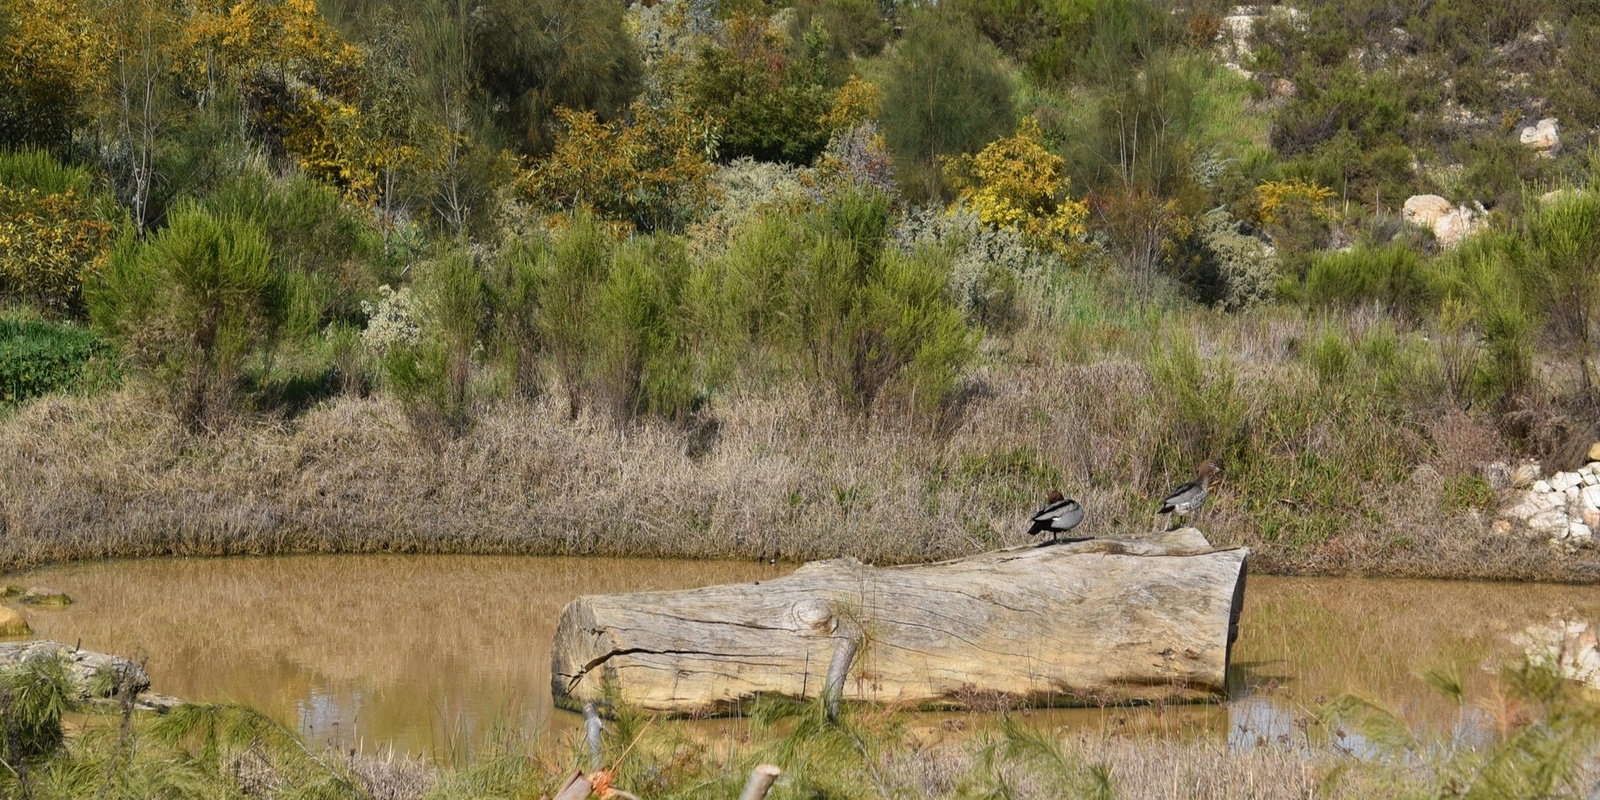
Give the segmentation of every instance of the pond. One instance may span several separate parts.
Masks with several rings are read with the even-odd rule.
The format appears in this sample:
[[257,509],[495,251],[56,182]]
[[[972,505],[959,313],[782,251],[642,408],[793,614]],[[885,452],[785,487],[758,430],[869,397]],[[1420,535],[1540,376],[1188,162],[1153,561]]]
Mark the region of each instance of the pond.
[[[145,658],[156,691],[189,699],[238,701],[263,710],[317,742],[441,757],[458,756],[481,745],[495,728],[568,734],[580,726],[577,716],[552,710],[549,686],[550,638],[563,605],[580,594],[681,588],[765,579],[791,572],[791,566],[741,562],[468,556],[341,555],[91,562],[63,565],[5,577],[6,583],[50,586],[68,592],[77,602],[62,611],[28,610],[36,635],[99,651]],[[1328,699],[1350,691],[1378,700],[1412,720],[1448,726],[1460,722],[1456,709],[1418,677],[1426,669],[1456,669],[1472,692],[1486,690],[1498,662],[1516,652],[1511,635],[1554,617],[1600,618],[1600,594],[1593,587],[1358,579],[1280,578],[1251,576],[1230,675],[1231,703],[1146,709],[1061,709],[1031,712],[1030,717],[1051,725],[1222,737],[1236,744],[1296,736],[1295,721]],[[912,724],[937,735],[969,729],[973,715],[927,714]],[[715,731],[738,721],[694,722]]]

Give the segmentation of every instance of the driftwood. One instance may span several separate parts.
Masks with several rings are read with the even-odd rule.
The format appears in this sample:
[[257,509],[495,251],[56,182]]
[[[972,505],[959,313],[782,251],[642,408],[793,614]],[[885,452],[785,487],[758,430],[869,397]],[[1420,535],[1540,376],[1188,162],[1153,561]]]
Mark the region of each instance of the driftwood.
[[1213,549],[1196,529],[1185,529],[1134,541],[1098,539],[1009,549],[936,564],[877,569],[849,558],[806,564],[791,575],[769,581],[681,591],[583,596],[565,607],[553,643],[552,689],[557,705],[574,710],[604,697],[641,710],[689,715],[726,713],[763,694],[808,700],[822,697],[832,713],[839,699],[943,708],[1203,700],[1221,697],[1243,597],[1247,549]]

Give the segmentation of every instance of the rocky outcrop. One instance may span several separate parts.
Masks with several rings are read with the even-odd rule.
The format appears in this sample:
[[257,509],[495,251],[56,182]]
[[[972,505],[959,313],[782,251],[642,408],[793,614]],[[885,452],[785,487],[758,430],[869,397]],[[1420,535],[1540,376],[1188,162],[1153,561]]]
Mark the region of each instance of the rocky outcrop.
[[1540,119],[1535,125],[1522,128],[1519,137],[1521,143],[1541,156],[1550,157],[1554,156],[1560,150],[1560,138],[1557,118]]
[[60,608],[70,605],[73,601],[66,593],[49,587],[35,586],[21,592],[18,601],[24,604],[43,607]]
[[1551,543],[1570,551],[1594,545],[1594,531],[1600,527],[1600,462],[1592,461],[1575,472],[1561,472],[1535,481],[1527,489],[1515,491],[1511,505],[1499,513],[1503,519],[1521,523],[1532,536],[1548,538]]
[[164,711],[182,703],[178,699],[148,692],[151,680],[140,665],[120,657],[84,650],[62,643],[46,640],[33,640],[24,642],[0,643],[0,670],[16,667],[35,659],[61,658],[65,661],[69,675],[77,689],[79,701],[100,702],[115,700],[119,685],[136,693],[136,707],[145,710]]
[[1484,215],[1464,205],[1454,206],[1444,198],[1437,195],[1418,195],[1408,198],[1404,203],[1402,215],[1406,221],[1431,231],[1442,247],[1452,248],[1484,225]]
[[32,632],[24,616],[19,612],[8,607],[0,606],[0,637],[12,637],[29,636]]

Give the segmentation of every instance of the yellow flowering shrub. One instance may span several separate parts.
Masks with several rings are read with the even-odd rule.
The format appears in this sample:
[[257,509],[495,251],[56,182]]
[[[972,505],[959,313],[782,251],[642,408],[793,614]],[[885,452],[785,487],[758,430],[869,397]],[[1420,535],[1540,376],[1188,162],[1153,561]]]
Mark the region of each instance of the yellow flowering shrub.
[[0,143],[47,143],[65,140],[91,100],[105,74],[106,39],[101,25],[82,0],[0,0],[0,19],[6,20],[0,40]]
[[0,184],[0,300],[28,302],[54,318],[78,317],[83,312],[82,288],[85,278],[103,265],[110,249],[114,226],[99,218],[89,200],[72,189],[60,194],[42,194],[32,189],[20,189]]
[[1335,196],[1331,189],[1298,179],[1264,182],[1257,187],[1258,204],[1261,221],[1266,224],[1278,222],[1284,216],[1297,213],[1307,213],[1325,221],[1332,219],[1333,211],[1328,204]]
[[853,73],[844,86],[840,87],[829,111],[819,119],[824,128],[835,134],[848,130],[876,117],[882,102],[882,91],[874,84],[866,81]]
[[641,230],[680,229],[711,200],[715,130],[710,122],[676,110],[655,108],[641,101],[634,105],[632,124],[600,122],[592,111],[558,110],[559,134],[552,152],[526,169],[521,179],[523,198],[547,212],[566,213],[583,207],[608,220],[629,222]]
[[1029,118],[1023,121],[1014,135],[994,141],[976,155],[946,161],[947,172],[960,191],[961,200],[986,224],[1019,233],[1034,246],[1067,255],[1086,237],[1087,204],[1069,196],[1070,179],[1065,175],[1065,161],[1044,147],[1041,132],[1035,119]]

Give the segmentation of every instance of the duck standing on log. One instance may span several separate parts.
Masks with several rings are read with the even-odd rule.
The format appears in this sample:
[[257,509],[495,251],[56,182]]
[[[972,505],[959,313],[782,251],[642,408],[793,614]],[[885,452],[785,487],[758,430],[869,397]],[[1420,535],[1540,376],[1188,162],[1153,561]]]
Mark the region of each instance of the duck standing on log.
[[1177,526],[1176,519],[1181,516],[1185,518],[1185,522],[1200,509],[1209,496],[1209,486],[1222,471],[1222,467],[1212,460],[1206,460],[1197,470],[1195,480],[1182,484],[1163,499],[1158,514],[1172,514],[1172,523],[1166,530],[1174,530]]
[[1059,533],[1069,531],[1081,523],[1084,517],[1084,509],[1077,501],[1065,498],[1059,490],[1052,490],[1047,499],[1048,505],[1033,516],[1029,535],[1034,535],[1047,530],[1051,532],[1050,542],[1055,542]]

